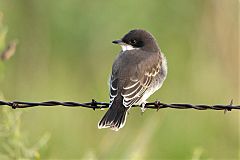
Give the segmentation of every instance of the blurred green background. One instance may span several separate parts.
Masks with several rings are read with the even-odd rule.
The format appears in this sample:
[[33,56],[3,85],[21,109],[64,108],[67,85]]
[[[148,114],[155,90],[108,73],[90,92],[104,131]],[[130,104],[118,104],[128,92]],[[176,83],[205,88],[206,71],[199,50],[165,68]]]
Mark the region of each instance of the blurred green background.
[[[148,101],[160,100],[167,103],[220,104],[228,104],[232,98],[235,104],[240,104],[239,95],[239,28],[238,24],[239,0],[131,0],[92,1],[82,0],[40,0],[0,0],[0,11],[2,16],[0,24],[0,46],[1,52],[11,39],[17,39],[18,43],[15,55],[8,61],[0,62],[0,99],[11,101],[15,100],[26,101],[42,101],[53,100],[87,102],[93,98],[99,101],[109,101],[107,82],[113,61],[120,50],[120,46],[112,45],[111,41],[120,38],[131,29],[142,28],[151,32],[156,38],[168,61],[169,74],[161,90],[154,94]],[[7,107],[0,107],[0,159],[14,159],[18,158],[35,159],[158,159],[191,159],[196,160],[201,159],[216,160],[223,159],[234,160],[240,158],[239,137],[239,111],[233,111],[226,114],[221,111],[204,111],[164,109],[157,112],[153,110],[147,110],[142,117],[139,107],[131,109],[127,122],[124,128],[117,132],[106,129],[101,130],[97,129],[97,123],[106,111],[94,110],[82,108],[50,107],[40,107],[18,110],[12,110]]]

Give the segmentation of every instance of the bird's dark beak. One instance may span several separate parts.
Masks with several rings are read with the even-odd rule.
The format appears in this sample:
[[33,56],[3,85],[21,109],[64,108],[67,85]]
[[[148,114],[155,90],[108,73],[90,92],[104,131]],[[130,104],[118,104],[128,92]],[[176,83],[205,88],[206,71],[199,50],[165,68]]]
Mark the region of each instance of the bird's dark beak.
[[122,44],[123,43],[122,40],[115,40],[113,41],[112,42],[112,43],[117,44]]

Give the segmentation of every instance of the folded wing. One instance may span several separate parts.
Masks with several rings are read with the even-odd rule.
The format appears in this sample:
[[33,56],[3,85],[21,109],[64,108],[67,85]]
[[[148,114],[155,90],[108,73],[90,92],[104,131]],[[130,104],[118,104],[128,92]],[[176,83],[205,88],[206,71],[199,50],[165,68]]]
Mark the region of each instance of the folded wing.
[[125,84],[121,93],[121,94],[123,97],[123,105],[126,107],[130,107],[134,104],[138,103],[141,99],[153,81],[156,75],[159,73],[160,69],[160,65],[159,62],[143,72],[143,74],[138,75],[138,77],[137,78],[131,77],[130,78]]

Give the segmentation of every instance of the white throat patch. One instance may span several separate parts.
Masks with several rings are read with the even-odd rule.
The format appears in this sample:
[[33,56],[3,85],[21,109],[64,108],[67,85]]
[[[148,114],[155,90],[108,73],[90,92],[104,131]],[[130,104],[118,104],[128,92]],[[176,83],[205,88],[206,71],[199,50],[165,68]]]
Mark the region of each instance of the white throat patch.
[[134,48],[133,46],[125,44],[122,44],[121,47],[122,47],[122,51],[133,50],[138,48]]

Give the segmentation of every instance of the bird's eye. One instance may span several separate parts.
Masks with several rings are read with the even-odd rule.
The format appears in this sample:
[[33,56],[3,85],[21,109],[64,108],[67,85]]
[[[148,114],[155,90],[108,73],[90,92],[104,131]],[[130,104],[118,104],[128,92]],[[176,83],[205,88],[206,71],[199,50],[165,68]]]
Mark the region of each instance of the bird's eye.
[[136,44],[138,42],[134,39],[133,39],[131,40],[130,41],[131,44]]

